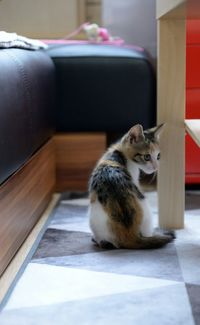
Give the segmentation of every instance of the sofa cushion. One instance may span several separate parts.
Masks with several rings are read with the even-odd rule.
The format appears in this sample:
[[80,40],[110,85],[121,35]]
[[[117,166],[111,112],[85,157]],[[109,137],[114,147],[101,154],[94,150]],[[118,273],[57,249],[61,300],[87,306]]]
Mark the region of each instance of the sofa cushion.
[[8,49],[4,50],[0,50],[0,63],[1,67],[0,80],[0,170],[0,184],[4,181],[14,172],[25,163],[32,154],[51,136],[53,129],[53,122],[51,117],[53,112],[54,90],[55,86],[54,81],[54,66],[50,58],[42,51],[30,51],[18,49]]
[[144,50],[136,47],[132,47],[96,44],[63,44],[59,45],[54,45],[47,50],[54,62],[56,67],[57,87],[56,124],[57,131],[61,132],[72,131],[92,131],[115,132],[123,132],[135,123],[140,123],[147,127],[152,126],[155,122],[156,107],[155,106],[155,76],[152,67]]

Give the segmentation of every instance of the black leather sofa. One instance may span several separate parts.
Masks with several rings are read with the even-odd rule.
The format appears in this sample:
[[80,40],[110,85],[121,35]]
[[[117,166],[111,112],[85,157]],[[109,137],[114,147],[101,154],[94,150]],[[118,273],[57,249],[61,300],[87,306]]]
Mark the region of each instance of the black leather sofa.
[[79,131],[88,132],[114,132],[119,133],[124,132],[135,123],[140,123],[146,128],[155,125],[155,75],[151,64],[146,52],[141,48],[135,47],[107,45],[86,44],[82,45],[61,45],[50,47],[47,52],[55,62],[56,72],[57,102],[56,117],[56,130],[59,132],[75,132]]
[[88,132],[92,131],[111,132],[119,133],[124,132],[135,123],[140,123],[147,127],[152,126],[155,122],[155,78],[147,55],[143,52],[133,48],[119,47],[104,45],[62,45],[50,47],[48,51],[30,51],[18,49],[4,49],[0,50],[0,156],[0,184],[4,182],[11,174],[21,167],[40,146],[52,136],[54,128],[58,132]]
[[0,52],[0,157],[0,184],[4,182],[10,175],[18,170],[48,138],[52,136],[55,125],[52,115],[55,108],[55,67],[52,61],[47,54],[41,51],[30,51],[18,49],[1,49]]
[[[55,175],[56,166],[54,162],[61,161],[61,179],[69,177],[72,169],[77,179],[84,175],[83,179],[86,185],[87,173],[98,158],[99,152],[98,148],[101,143],[103,151],[105,144],[104,137],[110,133],[123,133],[135,123],[140,123],[147,127],[152,126],[155,122],[155,77],[151,65],[145,52],[139,49],[87,44],[89,45],[54,45],[46,51],[31,51],[19,49],[0,49],[0,212],[0,276],[39,218],[49,202],[56,182]],[[57,136],[61,133],[66,135],[70,132],[75,135],[66,138]],[[86,138],[79,132],[87,132]],[[56,132],[56,137],[57,141],[51,139]],[[97,131],[101,133],[98,137],[94,135]],[[65,144],[69,144],[70,152]],[[82,169],[82,175],[78,169]]]

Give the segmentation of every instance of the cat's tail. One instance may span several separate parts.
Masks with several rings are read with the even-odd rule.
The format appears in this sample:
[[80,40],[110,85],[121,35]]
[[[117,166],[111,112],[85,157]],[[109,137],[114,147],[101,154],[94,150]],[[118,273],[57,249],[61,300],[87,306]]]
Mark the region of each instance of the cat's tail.
[[93,237],[92,240],[97,246],[99,246],[104,249],[124,248],[127,249],[157,249],[162,247],[171,242],[175,239],[175,234],[172,232],[168,232],[168,234],[159,235],[155,235],[151,237],[142,237],[138,236],[131,240],[121,242],[116,245],[116,243],[112,243],[104,240],[99,241],[98,243]]
[[174,231],[166,231],[160,234],[158,233],[150,237],[142,237],[144,236],[137,235],[131,238],[131,236],[127,238],[123,238],[123,242],[122,240],[120,244],[119,242],[119,247],[123,248],[134,249],[153,249],[160,248],[164,246],[173,241],[176,237]]
[[135,240],[134,247],[132,248],[141,249],[153,249],[160,248],[171,242],[175,239],[175,237],[174,235],[169,233],[170,234],[162,235],[155,235],[151,237],[139,237]]

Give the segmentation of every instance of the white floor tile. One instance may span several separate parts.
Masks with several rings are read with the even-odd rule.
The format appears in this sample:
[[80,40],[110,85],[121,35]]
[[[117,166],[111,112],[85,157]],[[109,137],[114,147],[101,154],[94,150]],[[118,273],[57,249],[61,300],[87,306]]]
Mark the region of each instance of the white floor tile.
[[112,294],[130,292],[173,285],[179,283],[175,281],[164,280],[134,276],[102,272],[89,271],[87,270],[62,267],[30,263],[21,278],[18,282],[4,310],[46,305],[70,301],[75,301],[88,298],[111,295]]

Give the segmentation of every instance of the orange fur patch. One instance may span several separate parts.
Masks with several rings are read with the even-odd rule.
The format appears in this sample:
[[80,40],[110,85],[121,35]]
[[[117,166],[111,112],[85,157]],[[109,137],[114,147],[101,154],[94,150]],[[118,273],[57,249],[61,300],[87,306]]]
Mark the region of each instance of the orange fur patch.
[[117,213],[121,213],[120,205],[116,202],[114,202],[114,206],[113,207],[113,202],[111,203],[109,202],[104,208],[109,217],[109,227],[116,239],[117,246],[123,248],[135,248],[137,239],[140,231],[140,226],[142,221],[143,213],[143,212],[137,200],[134,196],[133,193],[130,198],[129,203],[131,205],[135,212],[133,218],[133,222],[131,226],[127,228],[124,224],[112,219],[111,215],[112,215],[114,208]]

